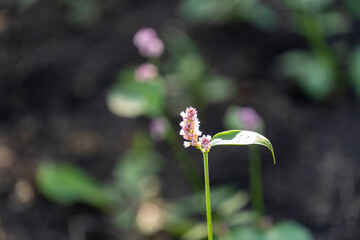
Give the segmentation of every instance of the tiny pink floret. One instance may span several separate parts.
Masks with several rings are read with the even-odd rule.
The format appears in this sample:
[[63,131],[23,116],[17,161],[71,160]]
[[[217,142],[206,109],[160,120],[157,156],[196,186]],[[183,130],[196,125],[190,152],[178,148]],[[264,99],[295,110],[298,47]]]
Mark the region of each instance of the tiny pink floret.
[[210,143],[211,137],[210,135],[206,135],[208,136],[203,136],[200,140],[200,144],[202,148],[205,152],[208,152],[209,151],[211,147]]
[[184,141],[184,147],[194,146],[198,148],[202,151],[204,152],[208,152],[209,151],[211,146],[210,145],[211,136],[203,136],[199,141],[199,137],[203,134],[202,133],[199,129],[200,125],[200,121],[198,120],[197,113],[196,109],[192,107],[188,107],[184,113],[184,111],[180,113],[180,114],[183,119],[183,120],[180,124],[181,128],[180,133],[180,135],[182,135],[186,141]]

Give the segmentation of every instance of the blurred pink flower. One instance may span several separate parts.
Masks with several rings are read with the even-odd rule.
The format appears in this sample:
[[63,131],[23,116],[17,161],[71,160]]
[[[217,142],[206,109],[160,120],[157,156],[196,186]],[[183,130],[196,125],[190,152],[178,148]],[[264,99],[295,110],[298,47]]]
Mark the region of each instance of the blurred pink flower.
[[135,79],[140,82],[146,82],[156,77],[158,73],[157,68],[155,65],[149,63],[145,63],[137,67],[134,74],[135,74]]
[[133,42],[136,47],[140,47],[147,43],[148,42],[152,40],[150,39],[158,38],[158,36],[155,30],[151,28],[144,28],[146,27],[139,29],[134,36],[133,41]]
[[259,130],[262,124],[262,120],[261,118],[253,108],[249,107],[244,107],[240,109],[238,114],[241,123],[242,123],[244,129],[254,131]]
[[199,142],[198,138],[202,135],[202,132],[199,130],[200,122],[198,119],[196,109],[192,107],[188,107],[184,113],[184,111],[179,114],[182,116],[183,120],[180,124],[181,128],[180,133],[180,135],[182,135],[186,141],[184,141],[184,147],[186,148],[190,146],[194,146],[204,152],[208,152],[210,149],[210,144],[211,136],[203,136]]
[[153,118],[149,125],[150,134],[155,141],[159,141],[164,139],[166,134],[169,127],[169,123],[166,118],[162,117],[158,117],[160,118]]
[[164,50],[164,46],[163,41],[159,39],[157,34],[155,30],[151,28],[140,28],[136,33],[133,39],[134,44],[138,49],[141,56],[153,58],[157,58],[161,56]]

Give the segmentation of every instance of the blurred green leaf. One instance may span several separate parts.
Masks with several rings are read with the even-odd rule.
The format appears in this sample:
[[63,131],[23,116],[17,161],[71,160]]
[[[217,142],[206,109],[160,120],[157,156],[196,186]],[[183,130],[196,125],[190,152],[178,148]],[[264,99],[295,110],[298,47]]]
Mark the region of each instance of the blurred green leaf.
[[213,0],[183,0],[179,10],[181,15],[187,20],[194,23],[208,22],[213,24],[236,21],[247,21],[263,29],[272,29],[277,23],[276,15],[273,10],[265,5],[261,1],[255,0],[229,0],[225,1]]
[[262,4],[258,4],[255,9],[254,9],[250,12],[252,13],[247,15],[247,19],[253,24],[261,29],[268,30],[274,29],[277,25],[278,24],[278,20],[275,12],[270,8]]
[[194,43],[184,31],[176,28],[170,28],[165,31],[164,35],[164,39],[166,46],[167,49],[171,54],[173,58],[179,59],[189,54],[199,54],[199,52],[195,44]]
[[253,224],[258,218],[257,213],[251,210],[242,210],[241,212],[237,212],[234,214],[233,214],[226,219],[226,221],[229,225],[230,226],[234,226],[248,224]]
[[197,224],[184,233],[181,237],[181,239],[188,240],[199,240],[204,239],[206,238],[208,233],[207,232],[207,225],[203,223],[198,223],[200,224]]
[[80,168],[70,163],[57,163],[48,161],[50,162],[41,162],[36,173],[36,179],[39,189],[46,197],[59,204],[67,205],[77,203],[85,203],[97,208],[103,209],[109,207],[111,203],[109,196],[103,186]]
[[221,202],[217,208],[217,213],[222,216],[224,217],[228,217],[233,214],[237,211],[243,208],[249,203],[250,199],[248,195],[244,192],[240,191],[229,197],[223,200],[225,201]]
[[332,93],[335,87],[335,75],[334,71],[331,66],[330,60],[324,57],[316,56],[306,52],[298,51],[293,51],[285,54],[281,57],[281,61],[283,73],[288,77],[292,77],[296,79],[298,84],[302,89],[311,99],[316,100],[323,100]]
[[264,240],[288,240],[290,235],[291,236],[291,240],[312,240],[313,238],[308,230],[304,227],[297,223],[293,221],[283,221],[276,224],[276,225],[265,232],[265,236]]
[[59,0],[66,4],[70,7],[69,18],[69,20],[73,23],[85,26],[90,25],[96,22],[100,17],[100,8],[96,2],[97,1],[91,0]]
[[118,82],[112,86],[107,95],[107,103],[110,111],[119,116],[132,118],[144,115],[151,117],[162,115],[165,102],[165,87],[159,79],[154,79],[150,82],[145,83],[136,81],[134,75],[135,68],[129,68],[120,72]]
[[115,168],[114,177],[115,184],[120,191],[121,189],[121,193],[127,197],[134,198],[138,199],[144,196],[149,196],[150,192],[157,191],[159,186],[155,186],[154,181],[152,185],[146,183],[153,178],[148,178],[157,173],[161,169],[162,163],[162,157],[154,152],[144,152],[132,151],[123,156]]
[[207,70],[207,66],[201,56],[197,54],[193,53],[191,53],[179,59],[178,66],[178,72],[180,75],[182,80],[187,82],[189,84],[193,84],[202,80]]
[[183,17],[189,21],[194,22],[201,22],[206,21],[217,22],[221,15],[222,14],[221,9],[217,8],[222,4],[218,4],[216,0],[206,0],[208,1],[200,0],[183,0],[181,5],[180,6],[180,13]]
[[340,12],[336,12],[334,11],[332,12],[327,12],[316,16],[316,20],[319,24],[318,25],[323,27],[324,31],[327,35],[340,34],[350,31],[351,26],[349,21],[346,17],[345,15]]
[[335,0],[284,0],[285,4],[290,8],[293,10],[303,11],[308,12],[318,12],[332,5],[333,4]]
[[349,68],[351,81],[351,84],[354,90],[358,97],[360,97],[360,47],[358,47],[354,49],[350,57],[350,64]]
[[232,229],[232,233],[235,239],[258,240],[290,240],[288,239],[295,240],[313,240],[313,238],[308,230],[299,224],[295,222],[291,221],[283,221],[268,229],[260,230],[255,228],[251,226],[246,226],[236,227]]
[[360,1],[356,0],[345,0],[345,5],[348,11],[355,16],[360,16]]
[[209,103],[216,103],[223,102],[230,99],[230,98],[234,96],[236,88],[232,81],[229,79],[222,76],[216,75],[212,75],[204,81],[202,89],[202,94],[205,101]]
[[243,124],[239,121],[241,121],[239,114],[240,108],[237,106],[233,105],[228,107],[226,112],[224,116],[224,126],[228,129],[241,129],[243,128]]
[[[175,203],[173,203],[169,209],[169,212],[177,218],[182,218],[187,217],[193,214],[203,213],[203,211],[205,208],[204,197],[203,192],[198,192],[193,195],[185,197],[185,198]],[[211,188],[211,202],[214,215],[223,202],[230,197],[233,196],[236,191],[235,187],[228,185],[224,185],[220,186],[215,186]]]
[[19,0],[18,2],[20,6],[22,9],[26,9],[30,7],[35,3],[36,3],[37,0]]
[[232,229],[232,231],[231,231],[234,237],[234,239],[240,240],[244,239],[245,240],[265,240],[265,238],[263,238],[263,234],[262,233],[257,231],[254,227],[250,226],[240,226],[242,227],[237,227]]
[[275,165],[275,158],[273,148],[271,142],[266,138],[260,134],[255,132],[250,131],[236,130],[231,130],[227,131],[221,132],[213,136],[211,143],[212,146],[223,145],[248,145],[255,144],[262,145],[268,148],[271,152],[273,157],[274,163]]
[[117,210],[114,215],[113,217],[113,221],[114,221],[116,225],[120,226],[121,228],[130,229],[134,226],[134,222],[136,215],[136,211],[133,210],[133,209],[125,207],[121,207],[123,208]]

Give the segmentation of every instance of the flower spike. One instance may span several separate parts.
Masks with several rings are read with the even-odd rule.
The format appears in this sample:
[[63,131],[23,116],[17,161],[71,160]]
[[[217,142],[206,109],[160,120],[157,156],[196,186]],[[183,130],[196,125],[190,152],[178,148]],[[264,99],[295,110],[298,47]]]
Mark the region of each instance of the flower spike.
[[184,111],[180,113],[180,114],[183,119],[184,120],[180,123],[181,129],[179,134],[183,136],[186,141],[184,141],[184,147],[186,148],[190,146],[194,146],[201,150],[203,152],[208,152],[210,149],[210,144],[211,136],[209,135],[205,137],[204,135],[199,141],[199,137],[203,134],[202,133],[199,129],[200,125],[200,121],[198,120],[197,113],[196,109],[192,107],[188,107],[184,113]]

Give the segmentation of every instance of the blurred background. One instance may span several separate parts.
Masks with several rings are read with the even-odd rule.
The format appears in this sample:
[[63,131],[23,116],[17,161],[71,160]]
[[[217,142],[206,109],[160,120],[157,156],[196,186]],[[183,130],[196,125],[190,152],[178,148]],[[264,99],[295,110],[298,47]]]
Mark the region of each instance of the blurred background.
[[194,240],[206,239],[206,232],[203,187],[203,166],[201,153],[196,149],[185,149],[179,132],[180,112],[191,106],[197,108],[203,134],[212,136],[227,129],[246,129],[261,132],[273,143],[277,164],[273,165],[271,153],[265,148],[234,147],[218,146],[209,153],[214,228],[216,239],[311,240],[347,240],[360,239],[359,205],[360,201],[360,34],[360,1],[355,0],[105,0],[0,0],[0,240],[83,240],[142,239],[169,240],[173,239]]

